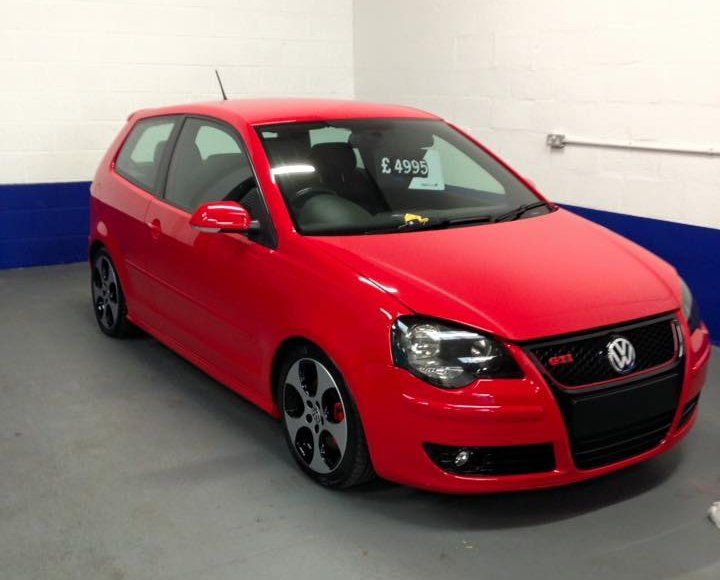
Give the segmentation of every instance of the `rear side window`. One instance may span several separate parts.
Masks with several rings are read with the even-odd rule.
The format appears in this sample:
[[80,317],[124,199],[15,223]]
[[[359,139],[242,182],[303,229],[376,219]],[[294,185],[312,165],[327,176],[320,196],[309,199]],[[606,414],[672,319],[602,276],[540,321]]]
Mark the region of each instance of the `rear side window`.
[[118,173],[140,187],[154,193],[157,189],[160,166],[171,135],[177,121],[176,117],[163,117],[143,120],[136,124],[125,142],[116,162],[115,168]]

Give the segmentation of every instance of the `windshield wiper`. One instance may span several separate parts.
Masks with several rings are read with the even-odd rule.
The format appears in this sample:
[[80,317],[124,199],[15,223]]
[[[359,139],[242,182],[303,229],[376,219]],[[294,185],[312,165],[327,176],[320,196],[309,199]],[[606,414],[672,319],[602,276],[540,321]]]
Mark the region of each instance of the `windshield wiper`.
[[488,214],[483,214],[485,215],[469,216],[449,219],[445,220],[448,226],[460,225],[464,225],[476,223],[484,223],[493,221],[493,217]]
[[510,221],[517,219],[526,212],[541,207],[546,206],[552,209],[552,205],[544,201],[532,202],[534,203],[525,204],[497,216],[491,221],[495,222]]
[[416,231],[423,230],[442,229],[451,227],[493,222],[493,216],[486,213],[482,215],[461,217],[455,218],[428,218],[427,221],[415,220],[392,225],[384,225],[379,227],[362,229],[360,233],[367,234],[389,233],[401,231]]

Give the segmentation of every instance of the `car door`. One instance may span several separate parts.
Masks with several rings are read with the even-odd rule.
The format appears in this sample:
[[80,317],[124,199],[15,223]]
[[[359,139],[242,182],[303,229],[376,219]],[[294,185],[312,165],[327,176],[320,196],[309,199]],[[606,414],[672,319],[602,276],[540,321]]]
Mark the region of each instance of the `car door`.
[[97,187],[103,191],[96,191],[96,196],[105,206],[102,225],[114,242],[113,249],[117,251],[116,259],[120,262],[125,277],[123,281],[125,291],[133,310],[133,314],[144,320],[152,308],[150,275],[146,262],[150,238],[145,219],[150,202],[159,191],[161,178],[168,159],[168,148],[182,117],[176,116],[162,116],[139,120],[131,129],[116,158],[108,179]]
[[[238,377],[259,373],[257,366],[257,346],[258,296],[262,293],[260,273],[268,271],[272,242],[272,225],[244,145],[233,128],[208,118],[187,116],[179,133],[169,165],[163,197],[151,202],[146,219],[152,233],[152,269],[158,281],[155,288],[156,329],[183,348],[215,366]],[[190,216],[204,203],[221,200],[241,203],[262,226],[258,236],[201,232],[189,226]]]

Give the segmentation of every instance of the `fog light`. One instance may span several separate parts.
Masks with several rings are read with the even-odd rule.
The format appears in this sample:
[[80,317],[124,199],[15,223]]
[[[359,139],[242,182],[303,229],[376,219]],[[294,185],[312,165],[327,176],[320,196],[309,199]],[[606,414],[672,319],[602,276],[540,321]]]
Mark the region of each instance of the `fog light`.
[[556,466],[554,452],[552,444],[538,444],[519,446],[471,447],[447,446],[430,443],[424,443],[425,451],[433,462],[444,471],[448,473],[469,476],[496,476],[546,472],[554,470]]
[[459,468],[463,466],[467,463],[470,458],[470,451],[466,450],[462,450],[458,452],[454,459],[454,465]]

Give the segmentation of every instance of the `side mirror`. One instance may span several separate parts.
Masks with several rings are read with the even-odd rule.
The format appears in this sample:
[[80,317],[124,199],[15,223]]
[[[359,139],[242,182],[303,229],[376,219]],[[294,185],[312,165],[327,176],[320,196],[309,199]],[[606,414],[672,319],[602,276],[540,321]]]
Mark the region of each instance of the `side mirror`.
[[238,203],[231,201],[225,202],[212,202],[202,205],[191,217],[190,224],[193,228],[206,233],[247,233],[259,231],[259,222],[252,220],[248,211]]

